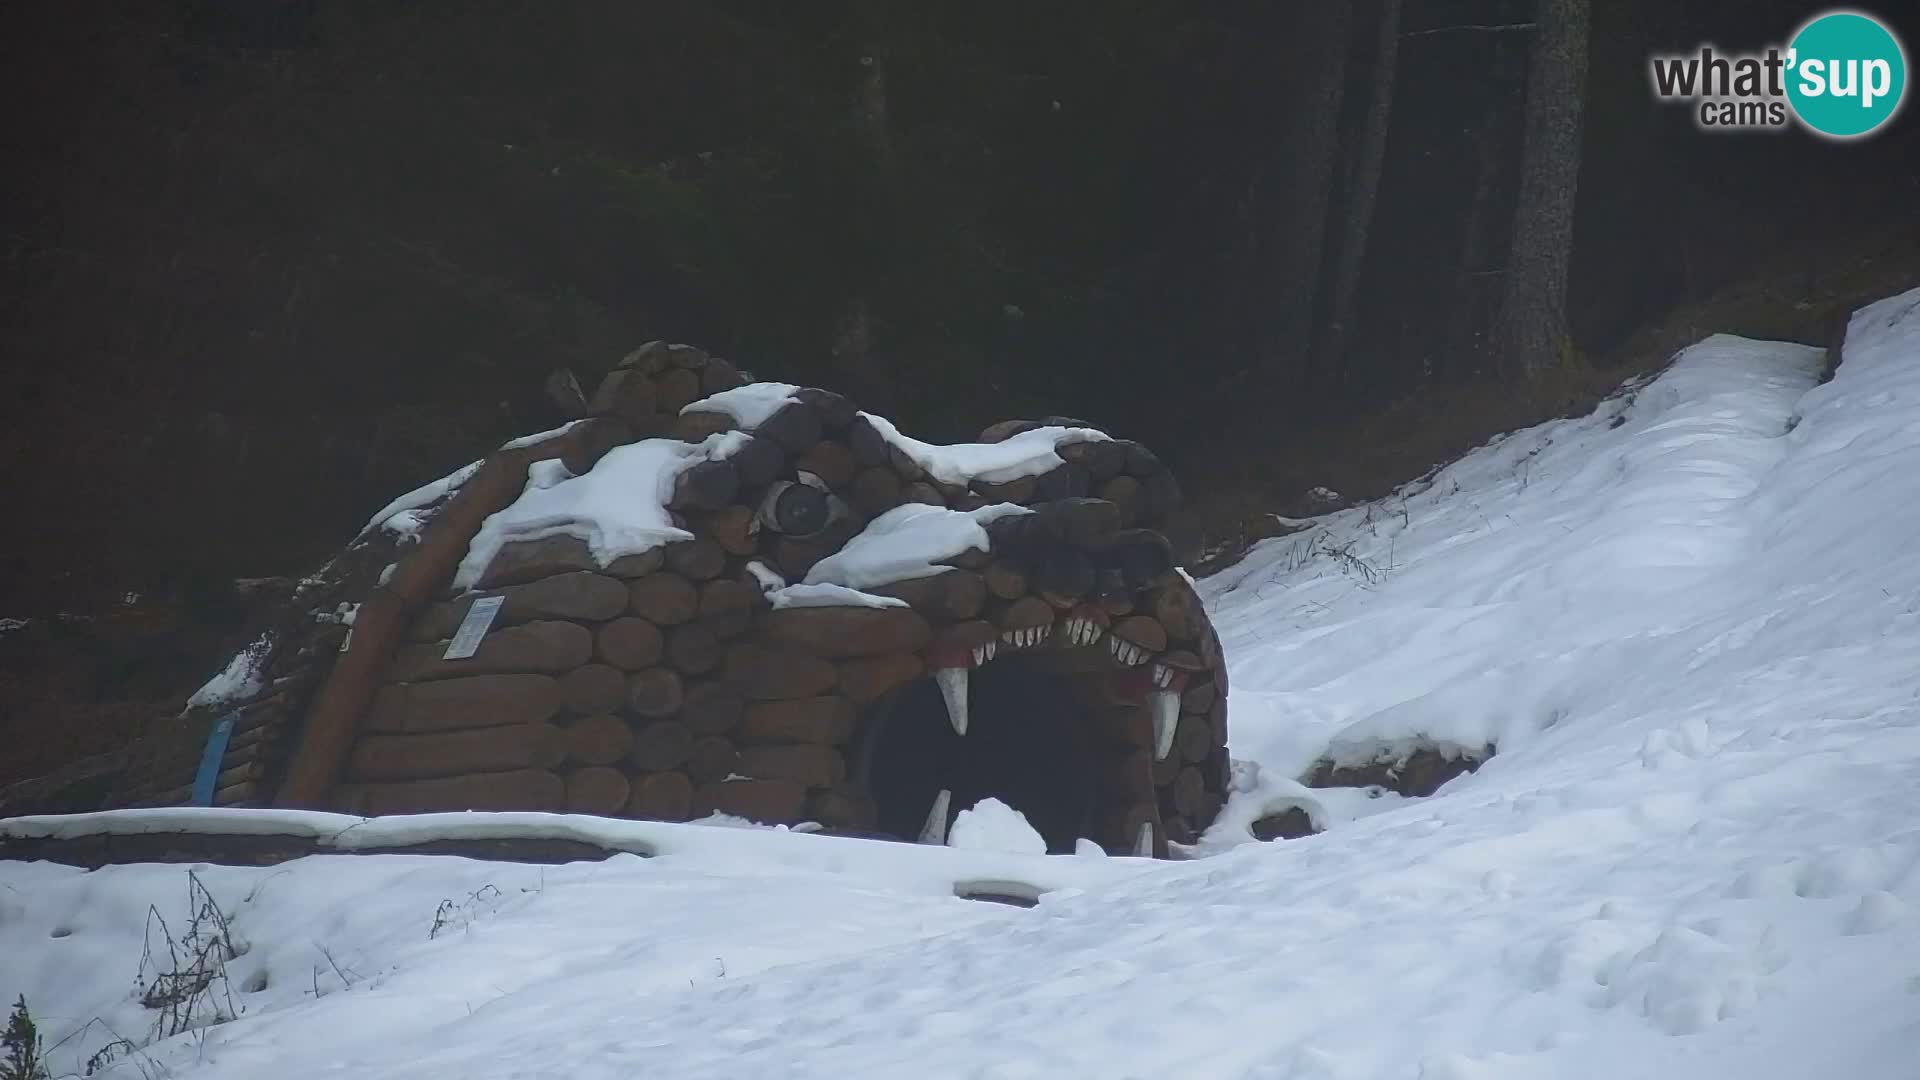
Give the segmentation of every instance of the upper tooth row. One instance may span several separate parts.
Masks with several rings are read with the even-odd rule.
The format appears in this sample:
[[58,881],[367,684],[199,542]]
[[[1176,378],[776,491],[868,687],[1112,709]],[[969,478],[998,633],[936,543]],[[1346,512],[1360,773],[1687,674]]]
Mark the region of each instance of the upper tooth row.
[[982,666],[996,656],[997,645],[995,641],[990,640],[972,649],[972,656],[976,667]]
[[1023,629],[1012,629],[1003,631],[1000,639],[1016,647],[1032,647],[1046,640],[1052,630],[1049,625]]
[[1065,622],[1064,627],[1068,641],[1075,646],[1082,646],[1095,644],[1103,630],[1091,620],[1081,617],[1072,617]]
[[1136,666],[1144,662],[1149,656],[1147,650],[1116,636],[1108,636],[1109,649],[1113,656],[1123,664],[1129,666]]

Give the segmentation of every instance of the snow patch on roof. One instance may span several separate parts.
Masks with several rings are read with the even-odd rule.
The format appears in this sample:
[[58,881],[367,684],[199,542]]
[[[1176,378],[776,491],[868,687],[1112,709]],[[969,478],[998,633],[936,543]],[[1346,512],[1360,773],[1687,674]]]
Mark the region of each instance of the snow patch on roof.
[[271,644],[271,635],[263,633],[258,639],[232,657],[225,669],[195,692],[186,703],[188,708],[214,706],[255,695],[265,687],[265,665]]
[[456,588],[472,588],[505,543],[562,535],[584,540],[602,566],[624,555],[642,552],[669,542],[692,538],[690,533],[674,525],[667,506],[679,474],[692,465],[734,448],[744,436],[725,432],[695,445],[671,439],[651,439],[610,449],[588,473],[575,477],[556,458],[530,463],[526,488],[512,504],[487,518],[470,543],[453,581]]
[[767,595],[774,609],[812,607],[847,606],[877,608],[910,606],[903,600],[864,592],[839,585],[822,583],[810,584],[802,583],[769,590]]
[[792,384],[776,382],[754,382],[720,392],[692,403],[682,408],[681,415],[699,412],[718,412],[731,416],[742,428],[751,429],[758,426],[791,401],[800,388]]
[[383,527],[405,536],[416,532],[425,523],[426,515],[413,513],[437,501],[465,483],[477,473],[483,464],[482,460],[472,462],[453,472],[396,498],[369,519],[361,534]]
[[837,585],[856,590],[930,576],[950,568],[940,564],[969,550],[989,550],[989,540],[984,526],[999,518],[1032,511],[1014,504],[996,504],[969,511],[957,511],[944,507],[909,502],[879,515],[838,552],[816,563],[804,579],[807,585]]
[[1041,475],[1064,463],[1056,450],[1060,446],[1076,442],[1109,440],[1109,436],[1097,429],[1051,426],[1032,429],[997,443],[961,443],[946,445],[925,443],[902,434],[889,420],[869,413],[860,414],[891,444],[905,452],[914,462],[939,481],[963,486],[977,480],[992,483],[1004,483],[1030,476]]

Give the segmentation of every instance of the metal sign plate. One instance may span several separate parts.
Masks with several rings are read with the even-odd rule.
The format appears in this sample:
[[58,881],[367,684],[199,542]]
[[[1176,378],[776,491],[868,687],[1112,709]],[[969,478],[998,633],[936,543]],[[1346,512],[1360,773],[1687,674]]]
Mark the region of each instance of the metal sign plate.
[[473,657],[505,600],[503,596],[489,596],[475,599],[442,656],[446,661]]

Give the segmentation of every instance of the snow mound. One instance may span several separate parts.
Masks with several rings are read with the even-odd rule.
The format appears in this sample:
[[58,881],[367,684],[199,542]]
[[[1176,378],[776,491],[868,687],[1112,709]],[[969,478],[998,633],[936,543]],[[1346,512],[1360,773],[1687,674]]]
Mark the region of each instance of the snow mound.
[[961,849],[1011,852],[1020,854],[1041,855],[1046,854],[1046,841],[1019,811],[998,799],[989,797],[958,813],[949,833],[948,846]]

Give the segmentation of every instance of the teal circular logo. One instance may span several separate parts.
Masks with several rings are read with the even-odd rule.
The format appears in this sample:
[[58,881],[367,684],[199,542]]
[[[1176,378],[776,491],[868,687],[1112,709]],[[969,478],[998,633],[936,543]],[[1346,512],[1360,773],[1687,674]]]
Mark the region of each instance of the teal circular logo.
[[1906,91],[1907,62],[1901,43],[1887,27],[1871,16],[1852,11],[1834,11],[1817,16],[1803,26],[1789,43],[1787,98],[1799,120],[1815,133],[1841,140],[1863,136],[1885,125],[1898,112]]

